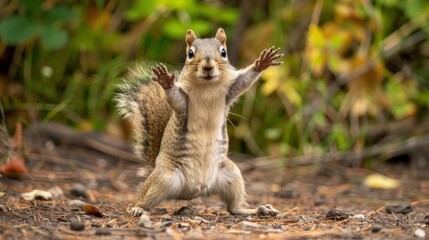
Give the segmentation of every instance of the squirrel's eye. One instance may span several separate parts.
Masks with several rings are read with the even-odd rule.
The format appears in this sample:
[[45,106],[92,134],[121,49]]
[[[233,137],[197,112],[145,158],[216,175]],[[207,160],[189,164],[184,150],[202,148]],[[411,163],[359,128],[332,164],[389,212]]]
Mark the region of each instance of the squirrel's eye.
[[223,47],[221,51],[221,56],[224,58],[226,58],[227,54],[225,49]]
[[194,58],[194,53],[192,49],[190,49],[188,53],[188,58],[190,59]]

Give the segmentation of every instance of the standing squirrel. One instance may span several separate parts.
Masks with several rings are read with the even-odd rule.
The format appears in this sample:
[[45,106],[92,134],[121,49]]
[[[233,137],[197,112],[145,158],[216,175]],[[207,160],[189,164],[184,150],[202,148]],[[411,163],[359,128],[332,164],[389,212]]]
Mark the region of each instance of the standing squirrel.
[[247,215],[254,214],[275,216],[280,212],[268,204],[252,209],[245,208],[246,204],[245,200],[246,194],[244,181],[240,171],[236,164],[228,158],[228,138],[226,124],[229,109],[236,99],[245,92],[256,82],[262,71],[271,66],[278,66],[283,62],[272,62],[285,54],[278,54],[279,50],[272,47],[264,50],[253,64],[244,69],[237,70],[228,62],[226,42],[227,37],[223,29],[219,28],[214,38],[198,39],[192,30],[186,31],[186,62],[179,74],[169,72],[163,63],[152,69],[154,75],[150,81],[150,70],[144,67],[137,67],[119,87],[119,91],[116,97],[117,106],[121,115],[130,122],[136,142],[135,147],[136,154],[144,161],[150,164],[154,169],[139,189],[140,194],[138,203],[130,211],[133,216],[148,214],[153,207],[164,200],[191,200],[202,196],[217,195],[226,203],[228,212],[235,215]]

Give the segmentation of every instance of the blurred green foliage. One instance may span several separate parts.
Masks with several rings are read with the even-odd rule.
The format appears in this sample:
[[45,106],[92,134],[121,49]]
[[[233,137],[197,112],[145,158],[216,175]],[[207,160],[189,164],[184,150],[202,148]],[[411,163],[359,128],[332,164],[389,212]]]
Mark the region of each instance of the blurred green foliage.
[[417,125],[428,118],[427,111],[429,104],[429,49],[428,38],[429,2],[424,0],[403,1],[399,0],[326,1],[320,0],[285,1],[250,1],[144,0],[139,1],[97,0],[89,1],[13,0],[0,3],[0,82],[2,103],[6,111],[8,124],[12,127],[18,119],[29,124],[36,120],[53,120],[63,122],[85,130],[99,130],[127,136],[129,130],[121,124],[111,100],[118,80],[135,62],[162,61],[177,69],[184,63],[184,37],[187,29],[191,28],[201,37],[212,37],[219,26],[227,31],[230,58],[235,67],[244,67],[252,62],[265,47],[279,46],[288,54],[282,67],[267,69],[259,83],[236,104],[230,117],[231,150],[259,155],[285,155],[318,154],[330,151],[357,151],[381,141],[390,133],[382,127],[407,120]]

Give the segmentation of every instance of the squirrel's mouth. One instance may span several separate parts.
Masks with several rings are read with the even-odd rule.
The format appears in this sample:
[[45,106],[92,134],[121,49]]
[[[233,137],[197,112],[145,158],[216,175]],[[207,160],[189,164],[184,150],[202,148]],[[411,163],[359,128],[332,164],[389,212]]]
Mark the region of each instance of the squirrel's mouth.
[[201,76],[200,78],[207,81],[210,81],[218,77],[216,76],[209,75],[205,76]]

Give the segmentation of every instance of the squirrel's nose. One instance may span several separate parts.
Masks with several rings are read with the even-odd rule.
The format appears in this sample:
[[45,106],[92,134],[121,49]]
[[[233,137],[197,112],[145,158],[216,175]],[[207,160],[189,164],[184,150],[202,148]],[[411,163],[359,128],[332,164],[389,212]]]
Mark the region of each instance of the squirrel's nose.
[[210,65],[205,65],[202,67],[204,71],[211,71],[214,67]]

